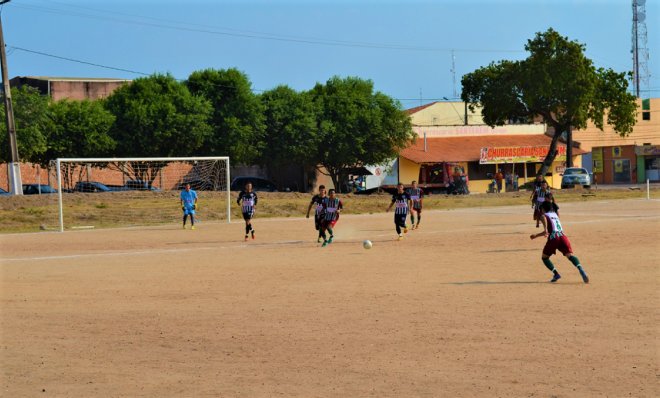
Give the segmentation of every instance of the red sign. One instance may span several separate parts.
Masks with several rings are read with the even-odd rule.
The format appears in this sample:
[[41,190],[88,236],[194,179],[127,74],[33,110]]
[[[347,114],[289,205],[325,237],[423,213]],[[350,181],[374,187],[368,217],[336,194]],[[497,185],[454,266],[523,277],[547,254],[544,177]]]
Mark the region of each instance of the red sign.
[[[485,147],[481,148],[480,161],[481,164],[496,163],[513,163],[536,162],[542,162],[548,154],[549,147],[545,146],[531,146],[523,147],[511,146],[509,147]],[[558,153],[555,160],[566,160],[566,146],[557,146]]]

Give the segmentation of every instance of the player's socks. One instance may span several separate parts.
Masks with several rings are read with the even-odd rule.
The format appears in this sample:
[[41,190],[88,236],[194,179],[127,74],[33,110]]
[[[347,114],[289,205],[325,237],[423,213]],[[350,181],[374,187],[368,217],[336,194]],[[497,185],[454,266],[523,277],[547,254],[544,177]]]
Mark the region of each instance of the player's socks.
[[415,219],[414,215],[410,214],[412,215],[410,217],[412,226],[414,227],[415,223]]
[[421,212],[419,215],[418,213],[417,220],[416,228],[419,228],[419,225],[421,221]]
[[399,225],[397,223],[396,226],[396,231],[399,236],[401,236],[401,229]]
[[248,236],[246,233],[244,240],[247,241],[248,241]]
[[543,257],[542,260],[545,266],[552,272],[556,272],[555,266],[549,258]]
[[328,245],[328,240],[327,242],[324,238],[323,245],[322,243],[321,247],[324,247]]
[[251,236],[254,241],[255,238],[255,231],[253,228],[251,231]]

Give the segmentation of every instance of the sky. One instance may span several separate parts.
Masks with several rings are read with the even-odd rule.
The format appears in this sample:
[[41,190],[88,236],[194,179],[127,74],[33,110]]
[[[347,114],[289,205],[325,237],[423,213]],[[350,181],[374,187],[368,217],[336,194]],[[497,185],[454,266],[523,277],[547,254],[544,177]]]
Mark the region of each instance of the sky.
[[[195,70],[236,68],[248,76],[256,94],[284,84],[296,90],[308,90],[334,76],[355,76],[373,81],[375,89],[399,100],[404,108],[460,97],[462,75],[501,60],[518,60],[528,57],[523,46],[537,33],[552,28],[561,34],[586,46],[585,53],[597,66],[623,72],[632,70],[632,0],[287,0],[113,0],[12,0],[0,7],[7,51],[9,77],[28,76],[119,78],[132,79],[155,73],[168,73],[183,81]],[[660,0],[637,0],[645,3],[649,80],[642,85],[642,97],[660,97],[660,17]]]

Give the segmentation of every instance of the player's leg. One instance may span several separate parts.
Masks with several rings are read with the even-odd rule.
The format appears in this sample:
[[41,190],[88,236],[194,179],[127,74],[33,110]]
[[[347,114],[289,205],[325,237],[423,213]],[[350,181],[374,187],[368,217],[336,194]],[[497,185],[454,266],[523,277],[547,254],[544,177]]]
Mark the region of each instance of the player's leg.
[[558,239],[560,239],[560,244],[559,249],[564,255],[578,270],[584,282],[585,283],[589,283],[589,279],[580,262],[578,258],[573,254],[570,242],[566,236],[562,236]]
[[315,217],[315,227],[318,232],[317,243],[320,243],[322,240],[322,231],[321,229],[322,221],[320,217]]
[[561,276],[556,269],[554,265],[550,259],[550,255],[551,256],[556,253],[557,245],[557,239],[549,239],[546,243],[543,249],[542,254],[542,261],[545,266],[553,273],[553,277],[550,282],[555,282],[561,278]]
[[183,218],[183,227],[185,230],[187,218],[188,216],[187,212],[184,211]]
[[412,210],[412,208],[410,214],[411,224],[411,228],[414,229],[415,227],[415,210]]
[[328,243],[327,238],[326,232],[327,228],[328,225],[326,220],[322,220],[321,225],[320,232],[320,236],[321,236],[323,241],[322,246],[323,247],[327,246]]
[[194,212],[193,210],[190,214],[191,225],[191,229],[194,230],[195,228],[195,221],[194,216]]
[[416,229],[418,229],[421,221],[421,215],[422,211],[421,204],[420,206],[417,210],[417,224],[413,227]]

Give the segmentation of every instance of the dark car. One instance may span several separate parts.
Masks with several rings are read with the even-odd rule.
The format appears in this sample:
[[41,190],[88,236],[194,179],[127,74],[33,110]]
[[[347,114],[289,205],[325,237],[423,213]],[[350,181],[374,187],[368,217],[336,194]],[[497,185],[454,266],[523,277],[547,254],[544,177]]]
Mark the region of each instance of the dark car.
[[94,182],[92,181],[88,182],[80,181],[82,182],[77,182],[75,186],[74,191],[79,192],[91,193],[108,192],[112,192],[112,189],[108,187],[104,184],[99,182]]
[[58,191],[50,186],[42,184],[23,184],[22,187],[24,195],[47,194],[56,194]]
[[277,188],[275,184],[271,181],[261,178],[257,177],[245,176],[241,176],[234,179],[231,184],[231,191],[239,191],[243,190],[245,186],[248,182],[251,183],[254,191],[272,192],[277,192]]

